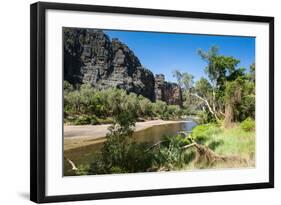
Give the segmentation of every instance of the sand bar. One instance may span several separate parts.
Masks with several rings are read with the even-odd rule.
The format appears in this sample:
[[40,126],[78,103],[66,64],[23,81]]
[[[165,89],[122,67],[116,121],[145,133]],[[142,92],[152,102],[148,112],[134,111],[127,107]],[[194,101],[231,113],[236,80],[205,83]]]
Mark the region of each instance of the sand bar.
[[[64,125],[64,150],[74,149],[80,147],[89,145],[102,142],[105,141],[105,137],[107,132],[108,132],[108,127],[111,125],[109,124],[105,125],[90,125],[74,126]],[[171,123],[187,122],[185,121],[175,121],[155,120],[150,120],[152,121],[138,122],[136,124],[135,131],[139,131],[158,125],[173,124]]]

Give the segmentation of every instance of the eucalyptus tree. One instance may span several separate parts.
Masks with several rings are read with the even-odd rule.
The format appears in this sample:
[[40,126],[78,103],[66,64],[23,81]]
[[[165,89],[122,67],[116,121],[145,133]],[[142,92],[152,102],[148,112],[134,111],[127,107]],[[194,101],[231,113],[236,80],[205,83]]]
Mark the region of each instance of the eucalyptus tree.
[[250,66],[250,73],[249,71],[250,76],[250,80],[255,83],[255,63],[252,63]]
[[175,77],[180,88],[182,87],[182,73],[178,70],[176,69],[172,71],[173,77]]
[[242,72],[236,69],[236,67],[240,61],[230,56],[219,55],[218,51],[218,47],[212,46],[209,51],[204,51],[201,49],[197,50],[199,55],[206,63],[207,61],[207,66],[205,67],[205,71],[209,78],[212,89],[212,97],[211,102],[203,98],[197,94],[194,95],[199,98],[205,101],[208,107],[210,112],[211,112],[217,121],[225,117],[224,108],[225,110],[225,100],[226,100],[225,96],[227,81],[235,80],[234,76]]
[[192,99],[191,95],[194,82],[194,76],[191,74],[187,72],[183,72],[185,73],[182,73],[182,78],[181,80],[184,87],[184,92],[186,100],[186,104],[190,107],[191,103],[192,103]]

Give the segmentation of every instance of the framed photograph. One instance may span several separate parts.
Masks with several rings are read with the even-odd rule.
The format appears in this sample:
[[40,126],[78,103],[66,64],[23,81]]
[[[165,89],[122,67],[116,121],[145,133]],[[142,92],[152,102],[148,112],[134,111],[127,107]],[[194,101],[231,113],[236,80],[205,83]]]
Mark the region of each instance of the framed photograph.
[[274,18],[270,17],[134,8],[40,2],[31,5],[31,34],[30,38],[31,52],[31,150],[30,199],[37,203],[82,200],[86,200],[221,191],[267,188],[274,188]]

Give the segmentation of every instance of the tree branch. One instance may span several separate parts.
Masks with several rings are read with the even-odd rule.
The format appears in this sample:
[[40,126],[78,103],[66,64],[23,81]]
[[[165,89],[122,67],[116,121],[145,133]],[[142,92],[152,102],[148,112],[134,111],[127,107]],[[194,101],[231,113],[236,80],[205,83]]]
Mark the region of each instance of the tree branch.
[[221,115],[225,117],[225,115],[221,110],[219,111]]
[[66,159],[71,166],[73,171],[75,171],[79,169],[75,166],[74,162],[67,158]]
[[145,152],[151,151],[150,150],[164,142],[167,142],[169,140],[163,140],[165,141],[160,141],[152,145],[147,149],[146,148]]
[[203,101],[207,106],[211,114],[215,116],[214,117],[217,119],[215,120],[219,120],[219,118],[218,118],[216,113],[211,107],[208,101],[202,97],[200,96],[196,93],[191,93],[191,95],[196,97]]
[[183,149],[188,149],[189,148],[197,145],[197,143],[193,142],[193,143],[186,145],[180,148]]

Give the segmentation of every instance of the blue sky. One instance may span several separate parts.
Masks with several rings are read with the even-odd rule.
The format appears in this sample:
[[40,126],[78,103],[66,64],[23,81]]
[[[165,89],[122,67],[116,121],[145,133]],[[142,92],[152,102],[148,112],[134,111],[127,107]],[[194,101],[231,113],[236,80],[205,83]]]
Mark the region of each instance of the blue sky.
[[211,46],[215,45],[219,47],[219,54],[228,56],[232,56],[240,60],[238,67],[243,67],[247,69],[255,60],[255,37],[221,36],[186,34],[175,34],[151,32],[116,31],[110,30],[103,31],[111,38],[117,38],[128,46],[140,60],[143,66],[151,70],[155,74],[161,73],[164,74],[167,81],[175,81],[172,75],[172,70],[177,69],[183,72],[188,72],[194,75],[196,80],[205,75],[204,70],[206,64],[197,53],[198,48],[208,51]]

